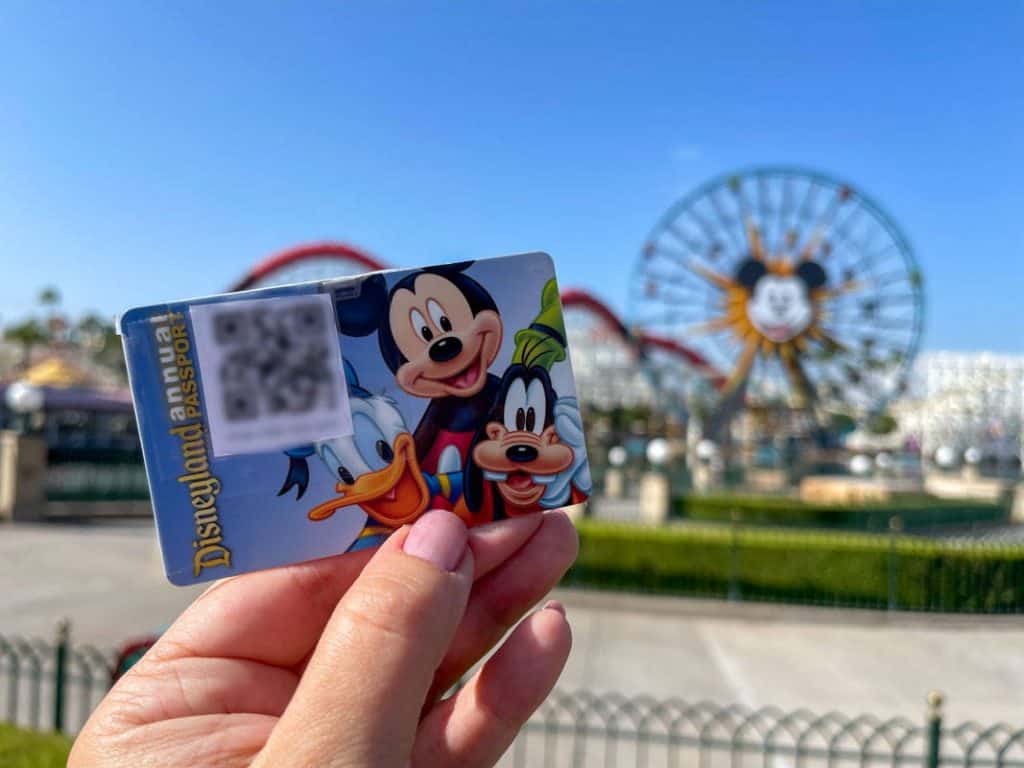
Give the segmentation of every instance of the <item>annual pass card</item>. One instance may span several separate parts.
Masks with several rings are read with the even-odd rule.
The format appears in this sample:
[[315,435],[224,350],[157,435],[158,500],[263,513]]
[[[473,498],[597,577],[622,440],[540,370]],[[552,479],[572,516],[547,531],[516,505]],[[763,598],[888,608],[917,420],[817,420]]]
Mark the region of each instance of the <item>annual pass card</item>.
[[405,270],[395,270],[136,308],[119,319],[167,578],[180,586],[377,545],[392,531],[432,508],[451,509],[470,525],[579,503],[589,497],[591,482],[553,263],[546,254],[537,253]]

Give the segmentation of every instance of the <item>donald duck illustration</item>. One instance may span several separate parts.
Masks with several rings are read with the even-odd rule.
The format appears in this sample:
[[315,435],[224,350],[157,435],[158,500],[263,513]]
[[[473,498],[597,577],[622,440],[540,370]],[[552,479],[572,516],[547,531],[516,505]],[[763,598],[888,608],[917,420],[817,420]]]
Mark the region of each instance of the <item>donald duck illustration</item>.
[[395,529],[416,519],[427,509],[431,499],[438,496],[449,499],[453,505],[460,497],[462,490],[462,467],[447,467],[447,471],[434,474],[422,471],[416,456],[414,440],[394,400],[384,395],[373,394],[360,385],[356,371],[346,359],[344,368],[352,413],[353,434],[291,449],[285,452],[290,461],[288,474],[279,492],[279,496],[297,487],[296,499],[301,499],[309,483],[308,458],[316,453],[337,482],[335,488],[337,496],[309,509],[308,518],[315,521],[326,520],[342,507],[359,506],[369,518],[358,540],[350,547],[350,551],[378,545]]

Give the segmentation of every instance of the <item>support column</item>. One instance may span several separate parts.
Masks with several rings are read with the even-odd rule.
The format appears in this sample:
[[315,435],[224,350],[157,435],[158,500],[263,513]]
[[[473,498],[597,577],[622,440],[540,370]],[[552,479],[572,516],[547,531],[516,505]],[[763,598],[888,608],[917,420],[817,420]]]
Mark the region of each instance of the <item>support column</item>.
[[604,493],[605,497],[615,499],[622,498],[625,494],[625,479],[623,469],[615,467],[610,467],[605,471],[604,480]]
[[641,480],[641,503],[640,516],[643,523],[651,525],[663,525],[670,514],[671,498],[671,492],[669,478],[665,471],[645,472]]
[[13,431],[1,431],[0,436],[0,521],[37,521],[43,518],[46,498],[45,487],[47,452],[45,440],[41,436],[21,434]]

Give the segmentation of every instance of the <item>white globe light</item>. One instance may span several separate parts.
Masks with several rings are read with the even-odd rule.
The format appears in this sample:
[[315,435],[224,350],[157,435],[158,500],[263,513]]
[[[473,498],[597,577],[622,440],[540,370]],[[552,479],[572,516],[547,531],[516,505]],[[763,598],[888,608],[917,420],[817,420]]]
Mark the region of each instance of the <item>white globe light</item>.
[[28,382],[22,381],[17,381],[9,385],[5,393],[5,401],[8,407],[16,413],[27,414],[40,410],[44,404],[44,394],[41,388]]
[[980,449],[972,446],[967,448],[964,453],[964,459],[967,464],[974,465],[980,463],[982,456]]
[[714,442],[708,439],[704,439],[699,442],[696,447],[696,453],[698,458],[705,461],[711,460],[718,452],[718,447]]
[[626,449],[623,446],[617,445],[609,449],[608,454],[608,460],[611,465],[615,467],[620,467],[626,463],[628,457]]
[[872,462],[870,458],[862,454],[859,454],[852,457],[849,462],[849,468],[852,474],[860,476],[868,474],[871,470]]
[[668,440],[661,438],[654,438],[646,445],[646,455],[648,460],[652,465],[659,466],[664,464],[668,461],[670,454],[670,446]]
[[875,458],[875,464],[879,469],[884,470],[890,469],[894,463],[892,456],[887,452],[882,451]]
[[943,445],[936,449],[934,459],[939,466],[947,468],[953,466],[956,460],[956,453],[952,447],[947,445]]

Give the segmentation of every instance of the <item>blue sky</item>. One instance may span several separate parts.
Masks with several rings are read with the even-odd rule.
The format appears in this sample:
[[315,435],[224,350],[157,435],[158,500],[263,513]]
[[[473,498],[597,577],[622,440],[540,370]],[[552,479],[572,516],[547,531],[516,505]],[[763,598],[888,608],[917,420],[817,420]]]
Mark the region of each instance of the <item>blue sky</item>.
[[69,310],[95,309],[109,315],[135,305],[220,291],[259,257],[297,242],[326,238],[347,240],[399,266],[540,249],[554,254],[562,284],[589,287],[622,311],[627,308],[626,276],[654,222],[673,201],[711,175],[759,162],[804,165],[842,176],[880,201],[909,235],[925,274],[929,306],[925,348],[1024,352],[1024,46],[1024,3],[801,2],[613,3],[142,3],[62,4],[10,2],[0,9],[0,323],[30,311],[39,286],[58,284]]

